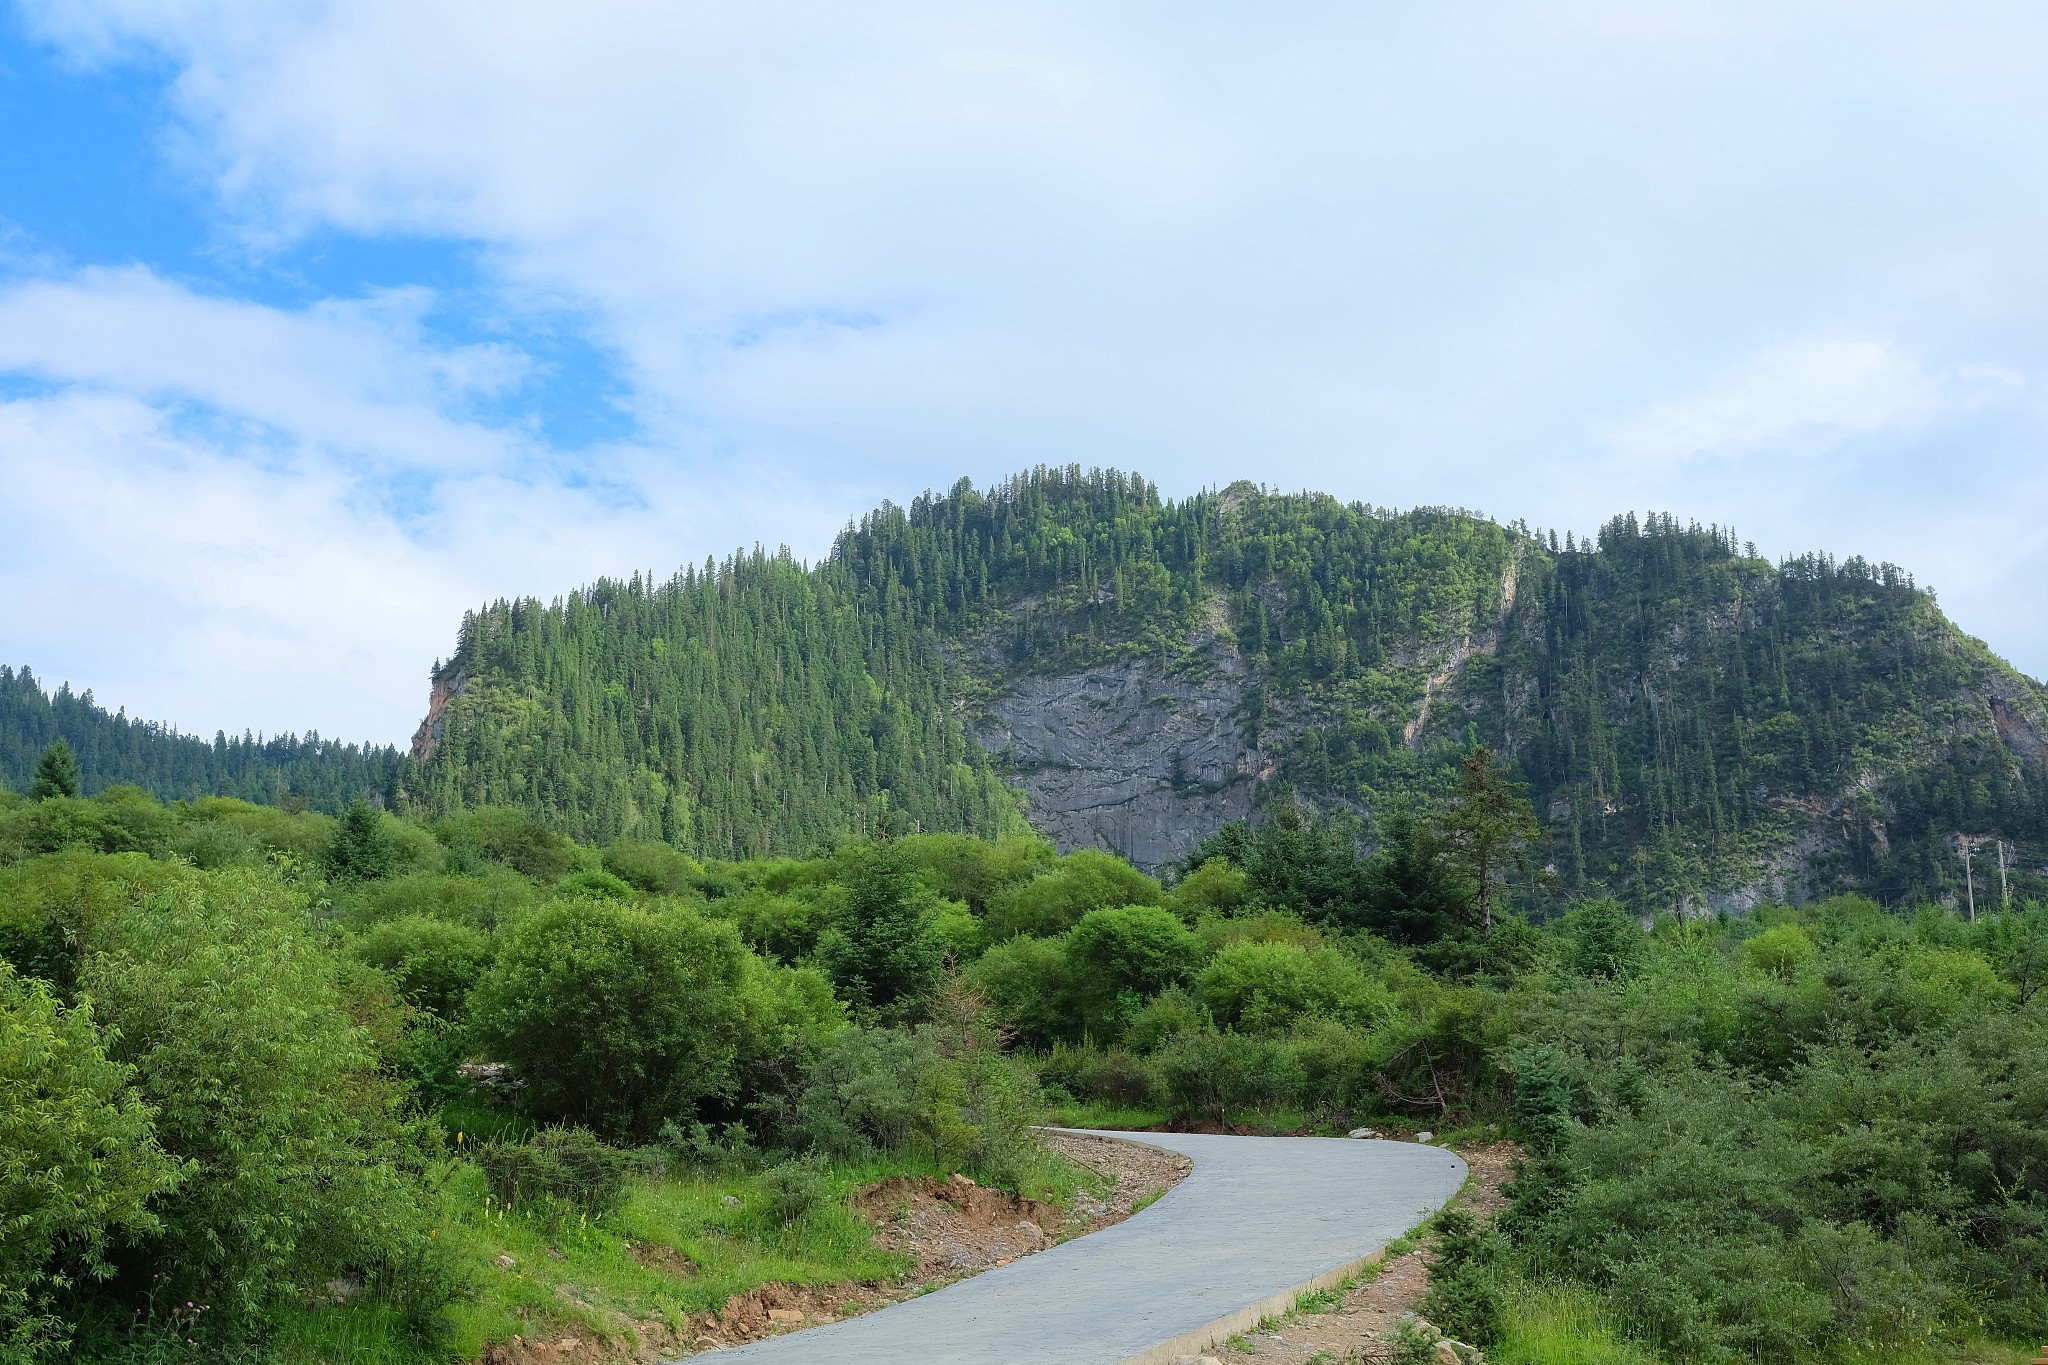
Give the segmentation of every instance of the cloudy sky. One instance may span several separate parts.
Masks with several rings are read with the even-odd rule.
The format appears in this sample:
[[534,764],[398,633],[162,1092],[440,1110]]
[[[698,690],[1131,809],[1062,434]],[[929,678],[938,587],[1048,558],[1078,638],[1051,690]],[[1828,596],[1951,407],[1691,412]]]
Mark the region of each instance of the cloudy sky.
[[1625,508],[1728,524],[1773,556],[1813,549],[1895,560],[1937,588],[1950,614],[2032,675],[2048,674],[2048,81],[2048,9],[2029,3],[1596,0],[1486,4],[842,4],[668,0],[13,0],[0,33],[0,657],[176,725],[404,740],[465,607],[766,543],[816,557],[851,513],[968,475],[985,482],[1037,462],[1121,465],[1182,494],[1243,477],[1397,507],[1436,502],[1583,532]]

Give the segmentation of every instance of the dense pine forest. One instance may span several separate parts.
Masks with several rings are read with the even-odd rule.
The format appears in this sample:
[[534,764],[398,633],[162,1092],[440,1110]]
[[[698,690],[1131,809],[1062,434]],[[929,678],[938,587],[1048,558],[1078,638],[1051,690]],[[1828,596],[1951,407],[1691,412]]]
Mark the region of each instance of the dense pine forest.
[[52,693],[26,668],[0,667],[0,783],[16,791],[27,791],[36,761],[48,745],[62,738],[75,755],[83,790],[89,794],[120,784],[137,786],[166,802],[217,794],[265,804],[299,804],[332,813],[360,799],[396,800],[410,763],[398,749],[286,734],[264,739],[246,733],[236,739],[219,732],[210,743],[149,721],[131,720],[123,710],[109,714],[89,692],[75,693],[64,683]]
[[603,582],[553,603],[501,602],[466,619],[454,657],[440,667],[415,796],[431,811],[488,801],[524,804],[577,838],[657,837],[704,856],[811,852],[894,811],[913,828],[987,833],[1019,828],[1006,766],[973,739],[988,702],[1018,678],[1109,666],[1196,677],[1236,668],[1243,745],[1270,762],[1256,793],[1359,814],[1440,791],[1473,741],[1497,748],[1527,785],[1547,834],[1522,893],[1555,909],[1581,893],[1613,893],[1642,908],[1727,906],[1855,888],[1887,902],[1968,896],[1956,836],[1969,836],[2007,867],[2003,896],[2048,885],[2048,709],[2041,689],[1949,625],[1931,596],[1895,567],[1815,555],[1770,565],[1722,530],[1623,515],[1583,543],[1442,508],[1399,512],[1240,485],[1173,503],[1135,475],[1038,469],[983,492],[966,482],[852,524],[815,569],[756,551],[656,581]]

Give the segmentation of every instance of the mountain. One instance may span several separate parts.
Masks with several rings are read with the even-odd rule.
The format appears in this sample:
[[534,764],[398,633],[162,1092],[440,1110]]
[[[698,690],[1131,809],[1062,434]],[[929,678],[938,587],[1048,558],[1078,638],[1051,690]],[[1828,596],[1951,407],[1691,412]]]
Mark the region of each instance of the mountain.
[[232,738],[220,732],[209,742],[154,722],[130,720],[124,711],[109,714],[88,691],[77,695],[64,683],[51,694],[28,668],[0,667],[0,781],[14,791],[27,791],[37,758],[48,744],[63,737],[76,753],[83,791],[88,795],[118,784],[138,785],[166,802],[220,794],[267,804],[300,803],[331,812],[358,798],[396,799],[411,760],[395,748],[339,743],[314,734]]
[[[551,603],[501,601],[467,617],[414,743],[413,797],[433,808],[490,802],[528,805],[576,836],[663,838],[712,857],[806,852],[885,817],[919,828],[998,833],[1030,821],[1066,848],[1102,845],[1156,868],[1280,797],[1369,814],[1390,798],[1428,799],[1473,741],[1507,756],[1545,820],[1547,884],[1560,897],[1606,890],[1638,904],[1728,908],[1855,887],[1890,901],[1966,895],[1955,835],[2003,840],[2014,893],[2048,887],[2048,693],[1950,624],[1931,596],[1895,567],[1815,555],[1771,565],[1721,529],[1618,516],[1586,544],[1450,509],[1395,511],[1239,485],[1171,502],[1136,475],[1040,468],[983,491],[966,482],[852,523],[815,568],[759,551],[686,569],[667,581],[603,581]],[[1985,842],[1972,869],[1979,896],[1995,895],[1997,845]]]

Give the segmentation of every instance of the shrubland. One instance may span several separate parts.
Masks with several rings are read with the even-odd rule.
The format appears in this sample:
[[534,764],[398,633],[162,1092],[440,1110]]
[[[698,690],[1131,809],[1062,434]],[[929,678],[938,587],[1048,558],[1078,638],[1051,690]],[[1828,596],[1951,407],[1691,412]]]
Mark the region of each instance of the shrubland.
[[[1542,923],[1516,786],[1475,749],[1444,799],[1387,808],[1373,828],[1284,806],[1219,836],[1158,880],[1096,850],[1062,855],[1034,839],[881,831],[814,857],[702,862],[659,840],[579,845],[521,811],[480,807],[421,822],[357,804],[332,817],[211,798],[165,806],[133,788],[0,800],[0,1359],[464,1360],[537,1323],[580,1323],[602,1334],[685,1317],[768,1280],[828,1284],[903,1274],[844,1202],[857,1186],[893,1173],[964,1171],[989,1184],[1056,1197],[1079,1179],[1030,1140],[1034,1121],[1334,1133],[1367,1123],[1387,1132],[1514,1136],[1525,1150],[1508,1209],[1488,1225],[1443,1219],[1430,1317],[1503,1360],[1930,1360],[2048,1329],[2048,906],[1884,906],[1854,897],[1683,920],[1585,896]],[[695,1266],[672,1274],[650,1246]]]

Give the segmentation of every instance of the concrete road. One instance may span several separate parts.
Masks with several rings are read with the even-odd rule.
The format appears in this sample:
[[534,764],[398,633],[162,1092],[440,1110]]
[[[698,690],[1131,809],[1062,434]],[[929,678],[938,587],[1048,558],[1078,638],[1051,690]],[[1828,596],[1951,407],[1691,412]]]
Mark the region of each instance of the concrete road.
[[1410,1228],[1456,1193],[1466,1176],[1465,1162],[1447,1150],[1425,1145],[1371,1140],[1103,1133],[1099,1136],[1133,1137],[1192,1157],[1193,1172],[1152,1207],[1119,1224],[870,1315],[718,1352],[719,1361],[762,1361],[780,1365],[911,1365],[1115,1365],[1362,1258]]

